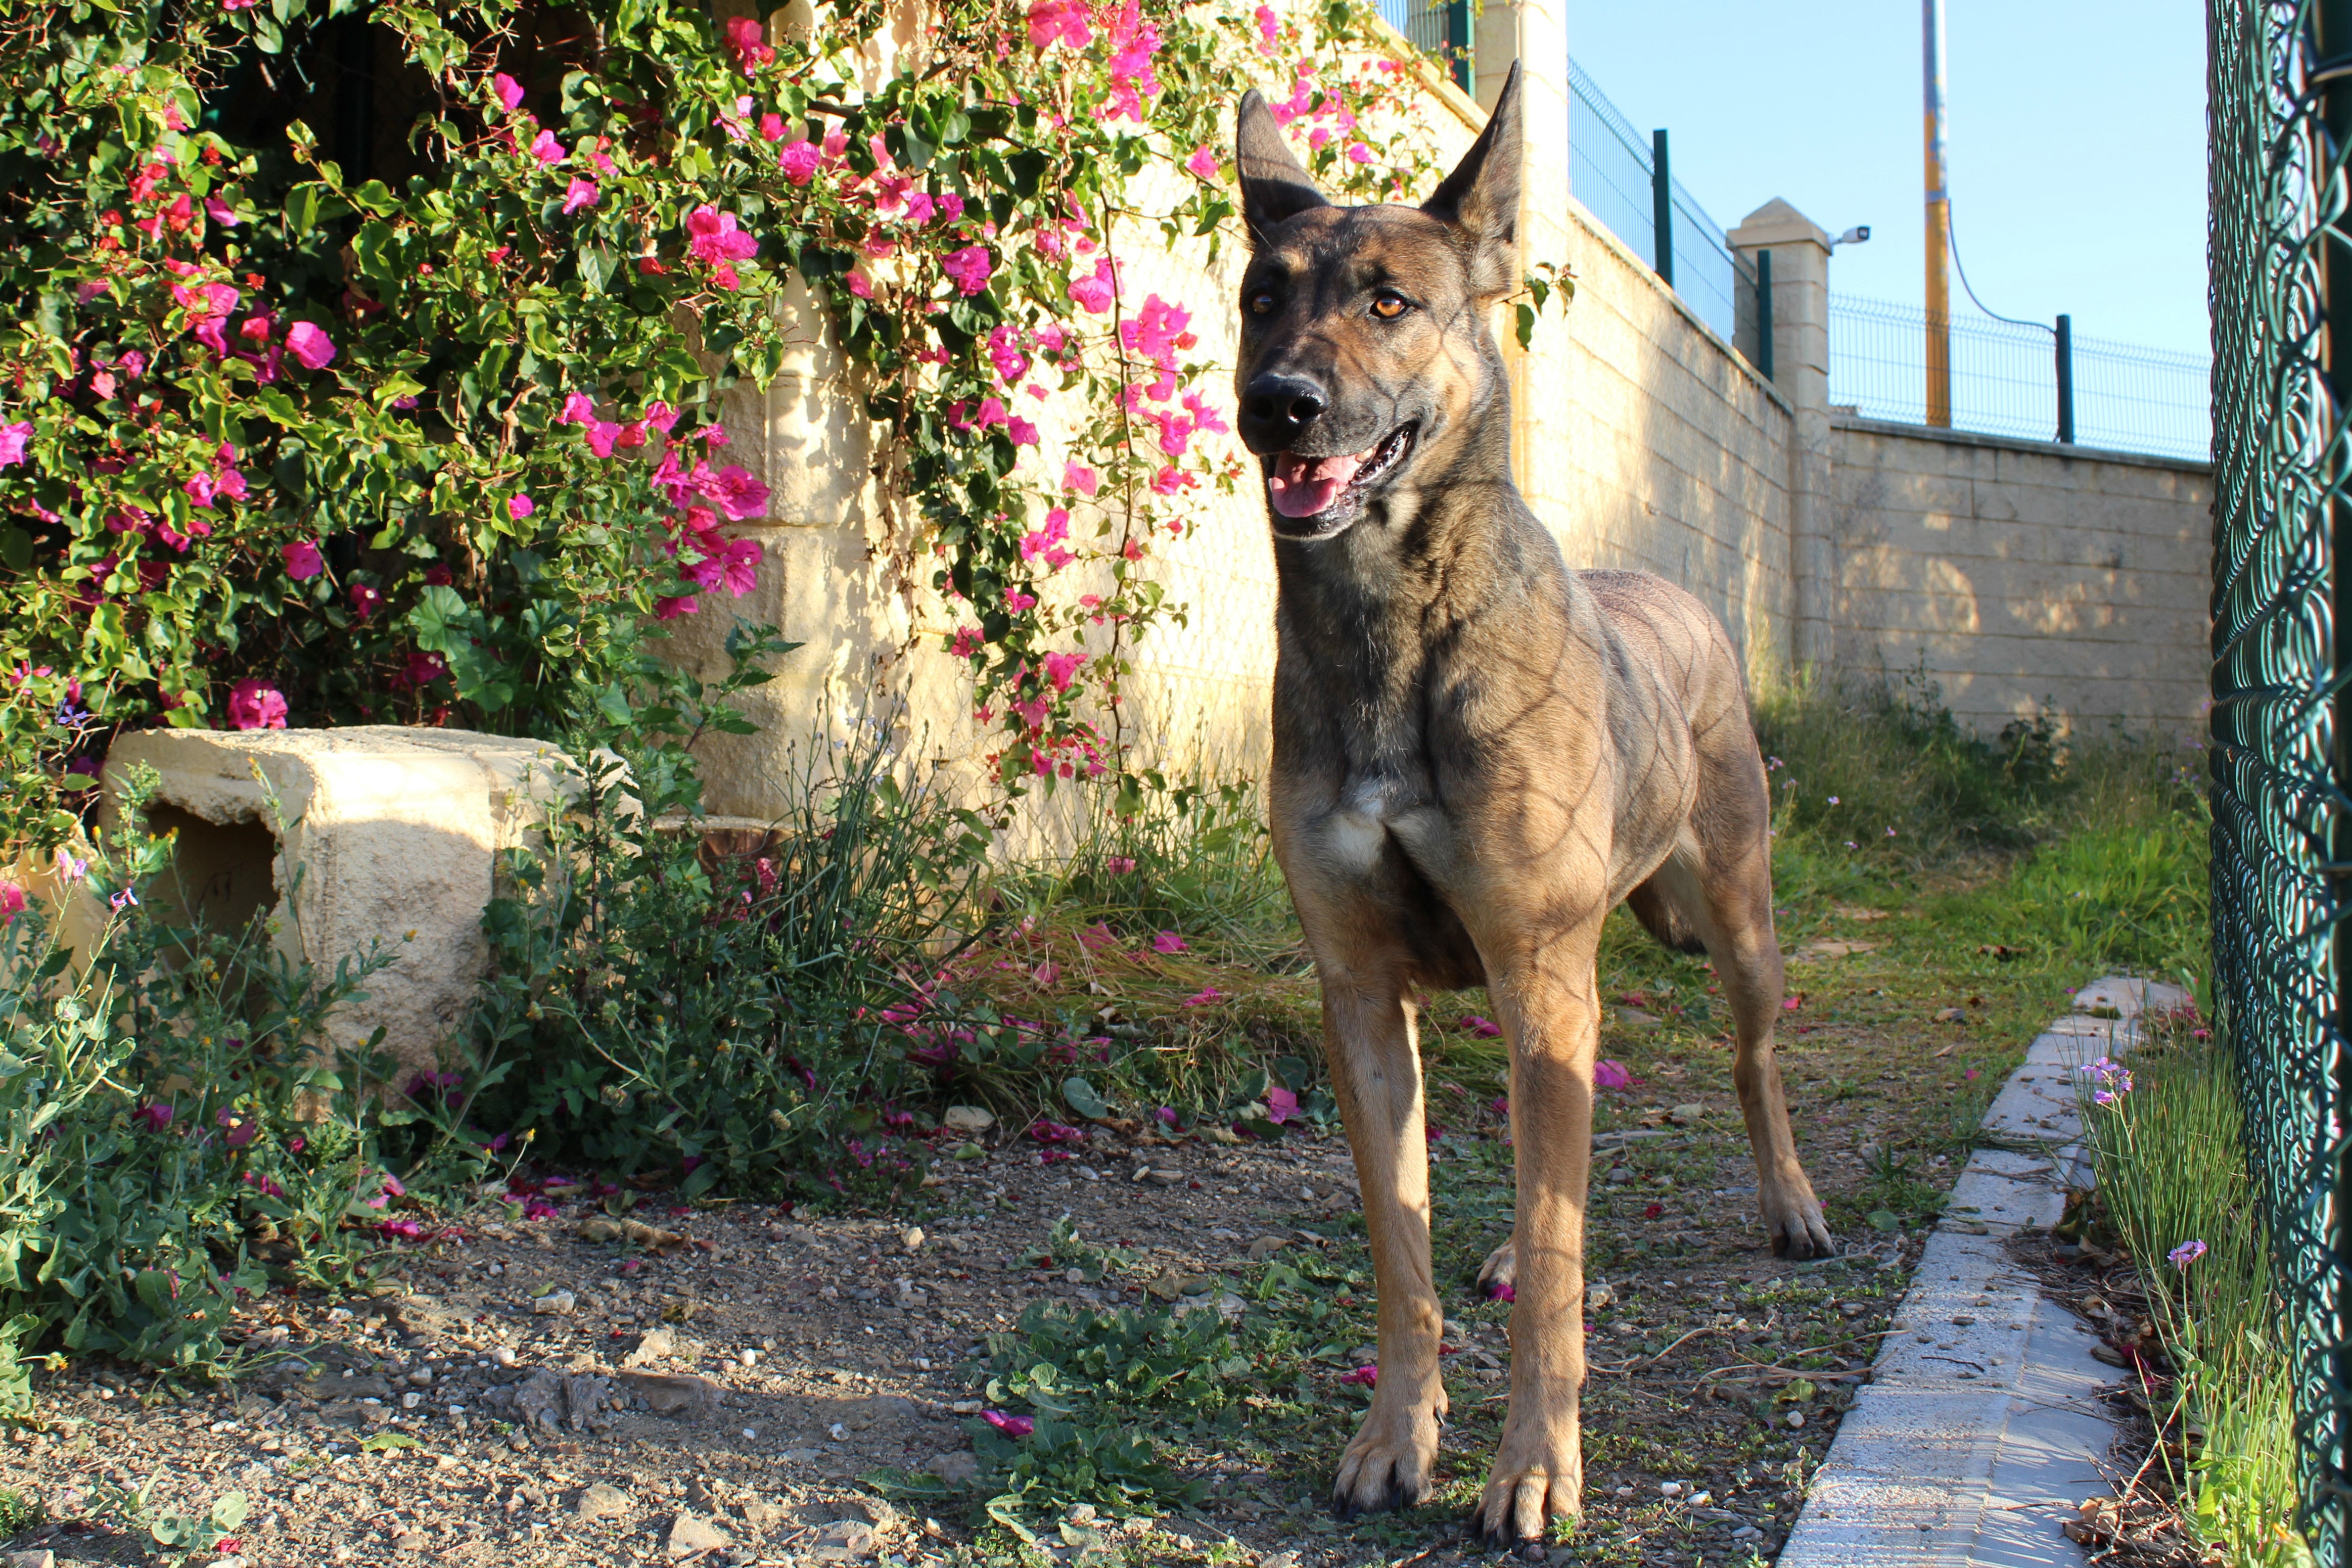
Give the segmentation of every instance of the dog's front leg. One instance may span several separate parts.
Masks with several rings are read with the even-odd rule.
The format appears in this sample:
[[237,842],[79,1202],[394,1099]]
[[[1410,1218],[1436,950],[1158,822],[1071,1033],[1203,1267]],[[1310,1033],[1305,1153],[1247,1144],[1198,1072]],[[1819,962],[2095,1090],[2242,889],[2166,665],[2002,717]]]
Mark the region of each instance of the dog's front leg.
[[1342,1458],[1334,1487],[1334,1504],[1343,1515],[1417,1505],[1431,1490],[1439,1426],[1448,1405],[1438,1363],[1443,1314],[1433,1282],[1431,1260],[1431,1215],[1422,1078],[1411,1009],[1393,968],[1381,964],[1371,971],[1326,970],[1322,976],[1327,1058],[1358,1172],[1377,1291],[1377,1376],[1370,1411]]
[[1528,955],[1490,983],[1490,993],[1511,1047],[1510,1111],[1517,1173],[1515,1297],[1511,1318],[1511,1403],[1477,1516],[1488,1543],[1507,1545],[1540,1539],[1550,1519],[1580,1513],[1581,1473],[1579,1404],[1585,1366],[1583,1323],[1583,1249],[1599,1010],[1595,967],[1598,921]]

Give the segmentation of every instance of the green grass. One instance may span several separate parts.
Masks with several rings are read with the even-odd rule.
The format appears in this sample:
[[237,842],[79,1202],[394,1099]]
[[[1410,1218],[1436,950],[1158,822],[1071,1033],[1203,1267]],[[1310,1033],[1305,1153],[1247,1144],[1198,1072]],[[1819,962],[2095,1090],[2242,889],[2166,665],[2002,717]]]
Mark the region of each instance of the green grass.
[[[2158,1331],[2179,1372],[2172,1411],[2202,1443],[2192,1443],[2185,1514],[2201,1539],[2224,1550],[2228,1563],[2270,1568],[2310,1560],[2290,1527],[2296,1494],[2291,1360],[2280,1337],[2283,1317],[2273,1288],[2267,1239],[2246,1169],[2237,1078],[2225,1050],[2178,1020],[2129,1057],[2130,1088],[2103,1105],[2089,1102],[2093,1079],[2086,1079],[2084,1112],[2104,1203],[2138,1270]],[[2168,1255],[2200,1241],[2202,1254],[2177,1266]]]

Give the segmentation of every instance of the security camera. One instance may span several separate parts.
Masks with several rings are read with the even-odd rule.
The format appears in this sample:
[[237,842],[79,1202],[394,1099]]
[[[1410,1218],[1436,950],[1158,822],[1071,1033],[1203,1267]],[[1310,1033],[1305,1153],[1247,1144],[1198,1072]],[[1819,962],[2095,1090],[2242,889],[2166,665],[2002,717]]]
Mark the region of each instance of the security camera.
[[1854,226],[1832,241],[1832,247],[1865,242],[1872,237],[1869,226]]

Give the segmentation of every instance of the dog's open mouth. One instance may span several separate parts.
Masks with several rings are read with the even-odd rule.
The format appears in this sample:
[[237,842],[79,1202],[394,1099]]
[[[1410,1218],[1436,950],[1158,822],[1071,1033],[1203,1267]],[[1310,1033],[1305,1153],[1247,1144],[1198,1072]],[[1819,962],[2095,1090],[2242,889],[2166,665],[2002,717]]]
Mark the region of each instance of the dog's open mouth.
[[1327,527],[1351,515],[1365,490],[1401,462],[1412,446],[1417,426],[1410,424],[1400,426],[1374,447],[1353,454],[1306,458],[1287,451],[1276,453],[1267,484],[1270,504],[1277,515],[1294,521],[1311,521]]

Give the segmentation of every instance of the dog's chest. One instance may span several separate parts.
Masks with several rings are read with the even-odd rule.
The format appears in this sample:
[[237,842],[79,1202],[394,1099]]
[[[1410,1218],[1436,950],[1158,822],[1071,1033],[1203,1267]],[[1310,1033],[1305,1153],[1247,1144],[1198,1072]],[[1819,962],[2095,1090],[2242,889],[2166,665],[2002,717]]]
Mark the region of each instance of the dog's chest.
[[1337,803],[1310,828],[1318,858],[1328,869],[1360,879],[1374,876],[1392,843],[1427,877],[1437,873],[1451,859],[1451,826],[1423,792],[1391,775],[1375,773],[1353,777],[1340,790]]

